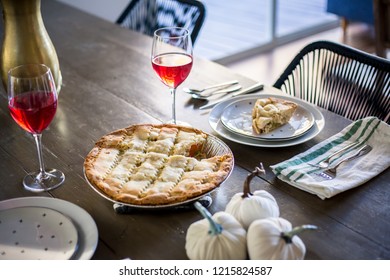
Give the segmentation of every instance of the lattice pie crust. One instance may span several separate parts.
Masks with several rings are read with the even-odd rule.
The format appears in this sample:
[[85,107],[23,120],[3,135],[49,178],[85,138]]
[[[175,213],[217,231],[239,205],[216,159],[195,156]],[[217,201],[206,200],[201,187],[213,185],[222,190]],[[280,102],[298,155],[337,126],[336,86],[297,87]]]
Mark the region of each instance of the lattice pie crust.
[[156,125],[142,124],[115,131],[102,137],[86,157],[84,164],[85,173],[89,182],[110,197],[117,201],[137,205],[161,205],[181,202],[200,195],[217,187],[228,176],[233,164],[233,160],[230,154],[208,157],[201,152],[208,135],[197,129],[172,125]]

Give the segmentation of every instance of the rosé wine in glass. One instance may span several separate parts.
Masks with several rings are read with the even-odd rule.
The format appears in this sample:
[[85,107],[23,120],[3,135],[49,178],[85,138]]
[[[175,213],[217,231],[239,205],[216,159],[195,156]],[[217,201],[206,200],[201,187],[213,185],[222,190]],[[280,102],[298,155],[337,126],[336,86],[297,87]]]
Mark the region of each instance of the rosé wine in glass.
[[191,70],[192,66],[192,58],[190,55],[179,53],[167,53],[154,57],[152,61],[153,68],[164,84],[171,88],[177,88],[188,76]]
[[50,169],[46,170],[44,165],[41,140],[43,131],[49,126],[55,115],[57,108],[58,97],[55,84],[54,79],[50,70],[46,65],[40,64],[26,64],[11,69],[8,73],[8,106],[11,116],[20,127],[33,135],[37,148],[39,164],[39,171],[30,173],[25,176],[23,180],[23,186],[28,190],[34,192],[39,192],[48,191],[58,187],[63,184],[65,177],[63,173],[56,169]]
[[160,28],[154,32],[151,57],[152,67],[161,80],[170,90],[172,98],[172,118],[168,123],[177,124],[176,115],[175,103],[176,95],[176,88],[189,76],[193,63],[191,35],[187,29],[179,27],[167,27],[165,28]]
[[8,105],[11,115],[18,125],[27,131],[31,133],[42,133],[47,127],[51,122],[55,115],[57,107],[57,99],[56,95],[52,92],[28,92],[14,97],[10,99]]

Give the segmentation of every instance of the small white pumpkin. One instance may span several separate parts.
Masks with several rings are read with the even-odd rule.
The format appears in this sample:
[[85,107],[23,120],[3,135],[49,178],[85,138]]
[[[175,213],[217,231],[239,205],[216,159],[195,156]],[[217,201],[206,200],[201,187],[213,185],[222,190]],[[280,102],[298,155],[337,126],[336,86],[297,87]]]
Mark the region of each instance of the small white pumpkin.
[[279,217],[280,214],[279,207],[275,198],[268,192],[264,190],[257,190],[253,193],[251,193],[250,188],[250,183],[252,179],[256,176],[260,174],[266,174],[261,163],[260,166],[262,168],[257,167],[252,173],[248,175],[244,183],[243,188],[243,192],[237,193],[233,196],[229,202],[226,207],[225,212],[229,213],[235,217],[243,226],[247,230],[249,226],[254,220],[261,219],[271,217]]
[[242,260],[247,258],[246,237],[246,232],[238,221],[234,217],[227,213],[223,212],[217,212],[212,216],[199,202],[195,202],[195,206],[205,219],[200,220],[190,225],[186,234],[186,242],[185,247],[188,258],[192,260]]
[[247,233],[247,241],[249,257],[252,260],[300,260],[304,258],[306,252],[306,248],[303,242],[296,234],[297,234],[305,230],[317,229],[317,227],[312,225],[305,225],[292,229],[291,223],[285,219],[278,217],[280,218],[268,218],[254,221],[250,226]]

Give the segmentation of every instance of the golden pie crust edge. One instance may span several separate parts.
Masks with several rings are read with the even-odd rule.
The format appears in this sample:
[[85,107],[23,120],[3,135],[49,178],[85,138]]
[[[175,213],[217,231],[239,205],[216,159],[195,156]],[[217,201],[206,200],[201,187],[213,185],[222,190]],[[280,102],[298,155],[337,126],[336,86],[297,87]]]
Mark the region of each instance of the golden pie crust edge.
[[[95,168],[95,161],[103,147],[117,149],[123,152],[121,145],[121,140],[125,135],[130,136],[138,127],[145,127],[161,129],[176,129],[179,131],[194,133],[204,137],[204,144],[209,136],[201,130],[184,126],[165,124],[138,124],[114,131],[105,135],[98,140],[93,148],[87,155],[84,162],[84,169],[87,180],[94,188],[99,190],[112,199],[116,201],[133,205],[148,206],[168,205],[186,201],[190,199],[195,198],[216,188],[226,178],[233,168],[233,156],[229,153],[202,159],[216,164],[217,169],[207,175],[202,182],[196,182],[196,184],[191,184],[191,181],[184,182],[180,180],[172,193],[162,193],[150,194],[146,196],[129,192],[122,192],[121,185],[117,182],[104,180],[104,175]],[[193,158],[202,147],[199,143],[194,143],[195,149],[191,151],[192,155],[187,155],[188,158]]]

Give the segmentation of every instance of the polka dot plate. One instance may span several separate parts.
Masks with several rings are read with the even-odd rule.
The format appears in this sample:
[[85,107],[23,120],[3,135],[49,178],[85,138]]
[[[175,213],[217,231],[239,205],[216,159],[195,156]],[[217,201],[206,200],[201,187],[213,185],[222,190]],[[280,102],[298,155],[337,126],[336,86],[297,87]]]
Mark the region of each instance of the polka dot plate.
[[40,259],[48,260],[63,259],[71,259],[77,250],[78,242],[78,232],[74,224],[68,217],[59,212],[49,208],[35,207],[21,207],[4,210],[0,210],[0,259],[16,260],[19,259],[27,260]]

